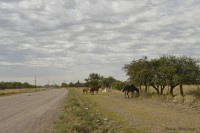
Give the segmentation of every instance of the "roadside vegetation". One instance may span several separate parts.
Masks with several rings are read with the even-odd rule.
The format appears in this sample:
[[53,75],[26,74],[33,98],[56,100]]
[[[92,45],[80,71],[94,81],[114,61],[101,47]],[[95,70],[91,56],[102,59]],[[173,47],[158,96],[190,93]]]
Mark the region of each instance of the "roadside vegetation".
[[[137,98],[127,99],[124,98],[124,94],[118,90],[112,90],[109,92],[105,92],[101,89],[98,94],[83,94],[82,89],[84,88],[70,88],[68,96],[66,97],[65,106],[62,113],[59,118],[59,119],[55,124],[55,132],[58,133],[109,133],[152,133],[156,132],[171,133],[183,133],[181,132],[191,133],[200,131],[199,123],[200,121],[199,117],[200,115],[200,104],[198,100],[189,105],[188,103],[182,104],[178,104],[173,102],[175,97],[165,95],[159,96],[153,93],[149,93],[149,95],[141,95]],[[188,102],[191,103],[191,101]]]
[[55,132],[58,133],[67,133],[65,132],[72,133],[119,133],[123,131],[127,131],[127,132],[131,131],[129,127],[126,128],[126,121],[122,116],[118,116],[115,112],[109,111],[107,110],[93,99],[94,97],[91,95],[83,95],[81,91],[83,89],[79,88],[71,88],[73,89],[69,89],[69,93],[66,99],[65,104],[64,111],[63,109],[62,115],[60,115],[59,119],[55,124]]

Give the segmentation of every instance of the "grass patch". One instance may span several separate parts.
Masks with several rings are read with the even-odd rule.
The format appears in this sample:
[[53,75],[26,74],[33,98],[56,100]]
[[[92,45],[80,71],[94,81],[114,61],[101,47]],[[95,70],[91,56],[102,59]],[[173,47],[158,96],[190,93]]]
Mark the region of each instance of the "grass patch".
[[100,115],[93,111],[92,107],[96,106],[95,104],[91,105],[87,105],[86,101],[80,97],[72,90],[70,90],[69,94],[66,99],[65,107],[63,111],[63,113],[60,117],[59,121],[55,124],[56,133],[64,133],[68,132],[79,133],[88,133],[100,130],[103,129],[101,130],[105,132],[109,129],[107,128],[103,128],[106,123],[104,121]]

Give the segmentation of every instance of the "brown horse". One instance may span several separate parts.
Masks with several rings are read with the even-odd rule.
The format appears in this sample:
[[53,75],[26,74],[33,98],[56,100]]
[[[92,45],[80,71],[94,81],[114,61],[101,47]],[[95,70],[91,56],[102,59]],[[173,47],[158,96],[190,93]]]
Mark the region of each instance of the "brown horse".
[[123,90],[123,91],[125,94],[125,98],[128,97],[129,99],[129,92],[131,92],[131,97],[132,99],[135,91],[136,91],[139,96],[139,89],[132,84],[130,85],[126,85]]
[[95,91],[97,95],[100,87],[101,89],[101,86],[99,84],[98,86],[92,87],[90,89],[90,93],[93,94],[94,94]]
[[84,88],[83,90],[83,94],[88,94],[89,88]]

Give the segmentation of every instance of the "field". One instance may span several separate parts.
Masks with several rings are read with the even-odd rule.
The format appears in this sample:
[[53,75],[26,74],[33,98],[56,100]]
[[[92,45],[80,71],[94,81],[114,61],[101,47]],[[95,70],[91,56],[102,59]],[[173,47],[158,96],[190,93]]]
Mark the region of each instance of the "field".
[[173,98],[167,98],[152,96],[151,98],[141,97],[133,99],[125,99],[123,92],[113,90],[108,93],[103,93],[101,92],[97,95],[89,95],[91,94],[83,95],[82,93],[82,89],[78,88],[68,89],[70,91],[65,103],[65,108],[62,115],[60,117],[59,121],[56,122],[55,126],[56,132],[60,133],[71,132],[79,132],[87,133],[85,132],[104,133],[108,132],[119,133],[170,133],[189,133],[200,132],[200,105],[198,100],[195,101],[195,103],[180,103],[174,102]]
[[10,95],[14,94],[25,93],[34,92],[47,90],[48,89],[40,88],[36,88],[38,89],[32,88],[34,89],[9,89],[1,90],[0,88],[0,96]]

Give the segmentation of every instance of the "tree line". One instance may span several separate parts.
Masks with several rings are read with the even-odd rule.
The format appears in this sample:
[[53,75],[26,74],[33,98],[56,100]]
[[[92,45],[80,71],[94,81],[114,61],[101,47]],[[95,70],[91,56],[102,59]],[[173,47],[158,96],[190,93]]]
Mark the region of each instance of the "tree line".
[[30,83],[24,82],[26,83],[16,82],[0,82],[0,89],[15,89],[28,88],[34,88],[35,86],[28,84]]
[[111,76],[107,77],[105,77],[97,73],[93,73],[89,74],[89,77],[85,79],[85,83],[81,83],[79,82],[73,84],[71,81],[70,84],[63,83],[61,87],[89,87],[99,85],[99,84],[104,87],[111,87],[116,89],[121,90],[125,84],[133,84],[137,86],[142,90],[141,87],[144,86],[144,91],[147,92],[147,89],[151,86],[157,93],[158,94],[163,94],[167,86],[171,95],[174,95],[174,91],[175,87],[179,86],[181,96],[182,95],[184,95],[183,90],[183,85],[197,85],[199,90],[200,78],[200,70],[199,61],[190,57],[184,56],[179,56],[179,57],[172,55],[163,55],[158,58],[150,59],[149,60],[147,56],[145,56],[139,59],[135,59],[130,62],[129,64],[125,64],[123,68],[122,68],[125,72],[128,77],[127,81],[123,81],[117,80]]

